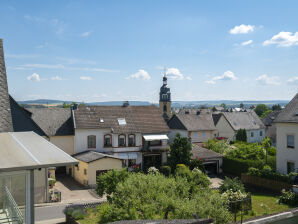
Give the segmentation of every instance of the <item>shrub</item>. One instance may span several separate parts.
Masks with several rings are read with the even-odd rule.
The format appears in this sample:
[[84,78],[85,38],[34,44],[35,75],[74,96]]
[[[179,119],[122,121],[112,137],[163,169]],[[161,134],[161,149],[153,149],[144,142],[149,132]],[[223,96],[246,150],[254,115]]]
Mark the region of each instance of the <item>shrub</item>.
[[245,129],[239,129],[236,134],[236,140],[239,141],[243,142],[247,142],[247,134]]
[[281,193],[281,196],[279,198],[279,203],[282,203],[287,204],[291,206],[297,206],[298,204],[298,195],[296,194],[292,191],[287,191],[283,189]]
[[109,197],[115,190],[118,183],[125,181],[125,180],[128,176],[129,175],[126,169],[121,169],[123,170],[113,170],[109,171],[106,173],[97,177],[97,185],[96,190],[97,194],[101,197],[106,193],[108,196],[108,200],[109,198]]
[[155,175],[159,174],[159,170],[158,169],[154,167],[150,167],[148,170],[148,174]]
[[225,173],[233,174],[236,175],[241,176],[241,173],[247,173],[248,169],[251,167],[262,169],[265,164],[265,161],[261,160],[246,160],[240,159],[223,157],[223,164],[222,168]]
[[292,180],[290,175],[285,175],[272,171],[270,167],[268,166],[264,166],[264,169],[261,170],[253,168],[250,168],[247,174],[253,176],[261,177],[262,178],[274,180],[282,182],[291,183],[292,181]]
[[[193,182],[189,182],[184,178],[179,177],[175,178],[171,177],[167,178],[162,175],[146,175],[139,173],[131,173],[125,181],[117,185],[116,190],[108,203],[99,206],[98,210],[101,214],[99,223],[105,223],[120,220],[161,219],[186,219],[193,218],[193,214],[197,214],[201,218],[214,218],[218,224],[230,223],[231,219],[231,216],[227,208],[227,201],[217,192],[213,192],[207,188],[201,188]],[[201,172],[193,171],[202,174]]]
[[250,167],[248,170],[247,174],[253,176],[261,176],[261,174],[260,170],[256,168]]
[[194,159],[190,161],[190,163],[189,167],[192,171],[194,168],[197,168],[204,172],[205,174],[205,168],[203,164],[203,161],[198,159]]
[[161,173],[168,177],[170,176],[171,172],[171,167],[169,166],[162,166],[160,170]]
[[187,168],[185,164],[178,164],[177,163],[176,168]]
[[208,139],[208,141],[204,143],[204,146],[210,150],[211,150],[224,155],[228,152],[232,150],[232,147],[230,145],[227,140],[222,140],[212,139],[214,140]]
[[[179,177],[186,178],[189,182],[192,178],[192,174],[188,167],[186,167],[186,166],[182,164],[178,164],[176,169],[175,172],[175,177]],[[183,165],[184,166],[179,166],[179,165]]]
[[78,220],[83,219],[87,214],[85,210],[83,209],[85,208],[78,207],[76,208],[71,208],[67,209],[65,213],[73,218],[73,219]]
[[236,177],[232,179],[232,178],[225,177],[224,181],[222,183],[219,188],[219,190],[222,194],[223,193],[229,190],[233,192],[239,192],[237,191],[245,192],[244,186],[242,182]]
[[257,143],[249,143],[237,142],[236,144],[235,142],[236,149],[231,151],[227,153],[227,157],[232,158],[234,158],[246,160],[265,160],[266,153],[263,147]]
[[271,156],[276,156],[276,148],[275,147],[271,147],[267,149],[267,154]]

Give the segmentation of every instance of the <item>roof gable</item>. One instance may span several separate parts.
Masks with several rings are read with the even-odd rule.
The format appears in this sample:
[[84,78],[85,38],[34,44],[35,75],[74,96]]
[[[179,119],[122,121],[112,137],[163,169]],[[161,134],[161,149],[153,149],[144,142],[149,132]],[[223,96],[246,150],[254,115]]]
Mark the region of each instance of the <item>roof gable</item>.
[[275,120],[276,123],[298,123],[298,92],[293,99],[289,102],[283,111],[279,114]]
[[186,128],[177,116],[174,114],[172,117],[167,123],[170,129],[178,129],[187,130]]
[[246,112],[223,112],[222,114],[226,119],[235,131],[236,130],[242,129],[249,130],[253,130],[266,128],[262,122],[259,118],[257,114],[252,110],[250,110]]

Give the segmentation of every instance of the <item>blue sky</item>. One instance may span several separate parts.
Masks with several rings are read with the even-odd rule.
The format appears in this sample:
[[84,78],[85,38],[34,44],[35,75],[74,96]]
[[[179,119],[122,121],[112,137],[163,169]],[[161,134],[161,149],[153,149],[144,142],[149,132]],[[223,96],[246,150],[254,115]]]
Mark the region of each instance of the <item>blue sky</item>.
[[121,0],[117,1],[0,1],[0,38],[3,38],[9,87],[9,91],[17,100],[38,99],[42,98],[90,102],[114,100],[141,100],[157,102],[159,89],[162,82],[162,75],[165,66],[168,76],[173,100],[256,100],[291,99],[298,91],[298,26],[297,1],[173,1],[150,0],[138,1]]

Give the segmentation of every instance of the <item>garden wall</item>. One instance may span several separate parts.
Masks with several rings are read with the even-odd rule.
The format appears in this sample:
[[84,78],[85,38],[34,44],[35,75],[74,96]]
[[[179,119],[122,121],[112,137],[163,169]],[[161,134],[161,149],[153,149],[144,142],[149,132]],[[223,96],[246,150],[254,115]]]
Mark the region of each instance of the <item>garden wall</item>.
[[244,173],[242,173],[241,176],[241,181],[245,184],[259,187],[265,189],[280,193],[282,189],[284,189],[288,190],[292,188],[292,185],[288,183],[279,181],[262,178],[254,176],[251,176]]

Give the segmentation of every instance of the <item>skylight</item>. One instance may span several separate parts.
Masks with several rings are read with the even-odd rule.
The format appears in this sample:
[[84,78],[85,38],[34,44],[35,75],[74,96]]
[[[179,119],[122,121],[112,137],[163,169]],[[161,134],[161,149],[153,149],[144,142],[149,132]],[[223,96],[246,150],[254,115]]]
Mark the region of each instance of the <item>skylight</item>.
[[104,123],[104,119],[102,118],[100,118],[100,123]]
[[118,121],[119,125],[126,125],[126,121],[125,118],[118,118]]

